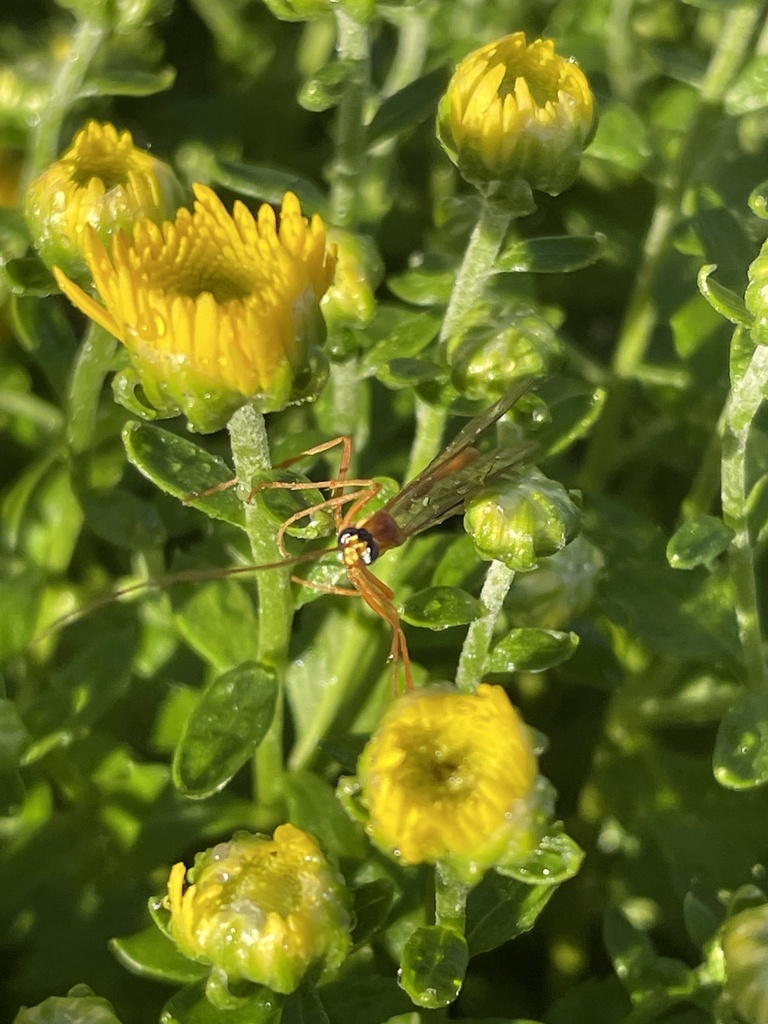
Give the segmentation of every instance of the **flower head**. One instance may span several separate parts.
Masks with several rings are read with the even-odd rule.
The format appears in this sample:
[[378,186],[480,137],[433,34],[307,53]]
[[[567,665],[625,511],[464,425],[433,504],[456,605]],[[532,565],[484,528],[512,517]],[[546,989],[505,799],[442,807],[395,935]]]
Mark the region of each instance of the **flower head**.
[[483,191],[498,191],[500,187],[520,183],[555,196],[574,182],[582,151],[593,133],[595,117],[594,99],[585,76],[575,63],[557,55],[552,41],[539,39],[528,45],[524,32],[517,32],[488,44],[468,55],[458,66],[441,101],[438,114],[438,137],[463,176]]
[[88,273],[83,259],[88,230],[94,229],[102,241],[122,228],[129,229],[137,219],[145,217],[157,222],[173,214],[181,201],[181,189],[170,167],[134,145],[131,132],[120,132],[111,124],[91,121],[76,136],[69,150],[39,175],[31,184],[26,197],[25,212],[36,248],[49,268],[57,264],[77,280],[88,281]]
[[170,912],[170,934],[184,954],[206,961],[225,974],[229,981],[245,980],[264,985],[279,993],[292,993],[310,967],[316,964],[331,972],[341,964],[350,945],[350,916],[344,883],[326,860],[315,838],[289,824],[276,828],[273,838],[240,832],[230,841],[198,854],[186,880],[190,883],[184,890],[186,869],[183,863],[175,864],[169,877],[166,904]]
[[251,400],[262,412],[276,411],[303,397],[313,381],[312,368],[325,334],[318,301],[330,284],[335,256],[325,250],[325,226],[317,215],[308,222],[302,215],[298,199],[291,192],[284,195],[279,223],[271,206],[263,204],[256,217],[238,201],[231,216],[217,195],[205,185],[195,185],[195,210],[179,209],[175,220],[158,227],[151,219],[135,223],[132,236],[123,231],[112,238],[109,250],[94,230],[87,233],[84,252],[103,306],[60,272],[55,274],[60,287],[76,306],[124,343],[148,400],[163,415],[184,411],[194,430],[218,430],[238,407]]
[[580,523],[580,511],[562,484],[548,478],[536,469],[531,469],[522,474],[510,474],[495,481],[467,502],[464,520],[465,528],[470,535],[480,556],[489,560],[498,560],[514,570],[525,572],[537,567],[539,559],[551,555],[565,547],[577,534]]
[[505,861],[524,859],[534,843],[531,824],[531,802],[537,777],[537,764],[528,731],[501,687],[481,684],[474,695],[438,689],[417,691],[398,699],[363,751],[358,766],[358,776],[369,818],[366,828],[376,844],[406,864],[443,862],[468,881],[475,880],[491,865]]

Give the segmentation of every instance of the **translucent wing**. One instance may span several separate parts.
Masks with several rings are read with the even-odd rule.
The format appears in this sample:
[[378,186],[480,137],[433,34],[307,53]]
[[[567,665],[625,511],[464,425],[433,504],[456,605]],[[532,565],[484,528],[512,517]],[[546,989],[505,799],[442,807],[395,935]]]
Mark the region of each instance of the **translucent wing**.
[[530,460],[538,450],[538,444],[529,442],[484,453],[478,452],[473,446],[533,385],[533,379],[526,379],[513,388],[482,414],[469,422],[434,460],[383,507],[382,511],[390,513],[405,536],[412,536],[460,512],[466,500],[497,476],[515,466]]

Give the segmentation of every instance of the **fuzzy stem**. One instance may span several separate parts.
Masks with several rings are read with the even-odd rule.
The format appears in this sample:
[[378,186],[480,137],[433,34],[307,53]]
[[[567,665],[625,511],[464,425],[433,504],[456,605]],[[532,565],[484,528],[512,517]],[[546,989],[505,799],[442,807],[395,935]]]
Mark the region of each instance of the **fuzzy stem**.
[[41,112],[39,121],[34,129],[26,173],[27,181],[31,179],[57,157],[61,125],[69,109],[77,99],[94,58],[110,33],[106,27],[86,19],[77,24],[72,34],[70,47],[55,77],[51,83],[50,98]]
[[765,382],[768,378],[768,346],[758,345],[744,374],[733,387],[730,400],[726,411],[722,461],[722,501],[724,522],[736,533],[729,548],[729,565],[733,584],[736,615],[749,686],[752,690],[764,692],[768,689],[768,670],[764,654],[759,609],[759,602],[752,543],[749,534],[748,512],[749,484],[747,452],[752,423],[763,401]]
[[355,228],[359,219],[359,198],[365,158],[365,110],[369,86],[369,41],[367,29],[338,7],[335,12],[338,32],[337,53],[339,60],[350,62],[352,69],[346,80],[343,94],[337,110],[335,154],[330,173],[331,188],[330,201],[330,222],[342,227]]
[[489,567],[480,597],[486,611],[484,615],[470,624],[462,649],[456,675],[456,685],[461,692],[475,692],[484,672],[493,632],[507,594],[515,576],[515,572],[499,561],[492,561]]
[[[257,803],[263,806],[277,805],[282,798],[284,691],[284,682],[293,612],[289,570],[277,568],[257,574],[259,604],[259,627],[257,647],[259,661],[276,671],[279,692],[274,719],[266,736],[256,752],[254,768]],[[235,469],[239,481],[250,483],[256,473],[272,467],[263,415],[246,405],[233,415],[228,425]],[[274,521],[258,498],[245,504],[246,527],[254,560],[258,564],[278,562],[281,558],[274,539]]]

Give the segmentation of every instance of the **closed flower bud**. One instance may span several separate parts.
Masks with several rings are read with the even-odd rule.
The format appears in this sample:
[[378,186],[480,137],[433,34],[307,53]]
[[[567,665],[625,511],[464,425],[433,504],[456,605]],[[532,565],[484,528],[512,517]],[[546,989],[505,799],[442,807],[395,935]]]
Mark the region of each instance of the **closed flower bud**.
[[273,838],[240,832],[228,843],[222,843],[198,855],[188,875],[182,862],[171,870],[165,904],[170,911],[169,933],[184,954],[209,964],[229,982],[250,981],[284,994],[294,991],[310,968],[332,972],[343,962],[350,944],[350,918],[347,893],[342,879],[325,858],[315,838],[289,824],[276,828]]
[[509,475],[495,482],[467,503],[464,521],[465,528],[472,538],[480,557],[490,560],[498,560],[516,571],[527,571],[536,567],[540,558],[554,554],[570,542],[578,531],[581,513],[561,484],[548,478],[537,470],[530,470],[523,474]]
[[119,132],[112,124],[91,121],[76,136],[71,147],[32,182],[26,195],[25,214],[35,246],[48,267],[58,266],[70,276],[84,284],[90,279],[84,255],[87,232],[93,229],[103,242],[120,229],[130,229],[138,218],[148,218],[156,222],[173,215],[183,199],[181,188],[171,168],[145,151],[135,146],[130,131]]
[[726,975],[725,992],[738,1011],[742,1019],[750,1024],[768,1024],[768,904],[741,911],[729,919],[724,926],[721,940],[725,963]]
[[429,689],[409,693],[394,704],[362,753],[358,766],[361,801],[369,816],[365,829],[377,846],[404,864],[443,863],[465,882],[477,882],[484,871],[496,864],[523,861],[536,842],[531,815],[538,770],[529,732],[501,687],[481,684],[474,695],[451,690]]
[[336,270],[334,280],[321,302],[321,309],[329,328],[335,325],[364,326],[372,320],[377,305],[373,294],[383,279],[384,270],[383,263],[374,243],[370,238],[332,227],[327,232],[328,243],[336,248]]
[[248,402],[262,412],[276,411],[315,392],[324,365],[320,349],[326,334],[318,303],[333,278],[334,256],[326,251],[324,224],[319,217],[304,218],[296,195],[285,193],[278,223],[274,210],[264,203],[256,216],[238,201],[231,216],[211,188],[196,184],[194,211],[179,209],[175,221],[159,226],[149,219],[136,222],[131,235],[124,231],[112,237],[108,248],[93,229],[85,235],[85,257],[103,305],[58,270],[54,273],[62,290],[76,306],[125,344],[147,401],[163,416],[184,412],[192,428],[205,433],[222,428],[235,410]]
[[530,189],[556,195],[574,183],[583,149],[591,138],[595,120],[594,99],[585,76],[574,62],[557,55],[551,40],[537,40],[529,45],[521,31],[490,43],[467,56],[458,66],[438,107],[438,138],[462,175],[484,194],[510,193],[530,195]]
[[498,321],[491,321],[481,308],[477,323],[462,331],[449,346],[452,379],[457,388],[470,398],[494,401],[506,393],[514,382],[528,376],[541,377],[547,372],[560,347],[552,327],[532,310],[518,310],[503,316],[503,327],[498,327]]

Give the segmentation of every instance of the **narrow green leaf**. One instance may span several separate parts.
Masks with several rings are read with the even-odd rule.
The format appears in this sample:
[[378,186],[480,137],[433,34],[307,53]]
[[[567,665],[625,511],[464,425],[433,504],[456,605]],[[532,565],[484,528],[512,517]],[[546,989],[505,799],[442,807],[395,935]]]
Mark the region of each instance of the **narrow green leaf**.
[[13,702],[5,698],[0,698],[0,772],[7,772],[17,767],[22,752],[30,740],[30,736]]
[[600,258],[605,241],[604,235],[596,234],[591,236],[555,236],[516,241],[501,252],[496,261],[495,272],[555,273],[571,272],[590,266]]
[[258,618],[246,588],[234,578],[224,578],[201,585],[190,585],[187,596],[175,611],[175,621],[187,644],[218,671],[223,672],[257,656]]
[[399,982],[415,1004],[426,1009],[437,1009],[447,1006],[456,999],[461,989],[469,960],[467,944],[463,936],[444,926],[435,925],[417,928],[407,942],[402,955]]
[[388,878],[378,878],[352,889],[355,924],[353,934],[353,945],[358,948],[370,940],[383,926],[395,902],[396,894],[394,885]]
[[415,313],[409,310],[408,315],[390,319],[390,328],[386,336],[372,346],[365,355],[364,364],[374,370],[384,367],[396,360],[403,361],[419,355],[438,334],[440,326],[440,318],[429,312]]
[[630,107],[621,103],[614,103],[601,110],[597,131],[585,154],[587,158],[592,158],[603,161],[629,172],[638,172],[646,165],[653,151],[648,141],[648,131],[645,121]]
[[168,65],[159,70],[150,72],[137,69],[121,68],[119,72],[108,73],[89,79],[80,91],[80,98],[108,96],[122,96],[143,97],[169,90],[174,84],[176,77],[176,69]]
[[708,264],[700,268],[697,278],[698,288],[702,295],[717,312],[726,319],[735,324],[749,326],[753,319],[747,309],[741,296],[714,280],[711,276],[717,268],[715,264]]
[[321,112],[337,106],[348,88],[349,79],[356,71],[356,62],[349,60],[335,60],[326,65],[316,72],[305,82],[300,91],[298,97],[299,104],[306,110],[313,112]]
[[277,696],[277,682],[273,670],[251,661],[216,677],[205,689],[187,724],[174,756],[173,777],[175,785],[183,795],[200,798],[209,796],[221,789],[253,754],[266,734],[274,716]]
[[699,515],[686,521],[669,540],[666,550],[667,560],[672,568],[688,570],[701,566],[707,566],[726,551],[734,534],[732,529],[725,525],[721,519],[707,515]]
[[130,421],[123,429],[123,441],[128,459],[141,473],[165,492],[204,512],[211,517],[244,529],[244,509],[234,487],[226,486],[214,493],[203,496],[204,491],[232,482],[233,475],[226,463],[191,441],[159,427],[137,421]]
[[368,147],[383,139],[392,137],[429,119],[434,118],[439,99],[444,91],[449,77],[449,68],[442,66],[434,69],[387,98],[381,105],[367,129],[366,140]]
[[166,538],[166,532],[155,507],[131,492],[118,488],[110,491],[89,491],[79,496],[86,523],[95,535],[117,547],[132,550],[144,550],[162,545]]
[[726,713],[719,727],[713,755],[714,774],[718,782],[727,789],[742,790],[753,788],[768,783],[768,694],[754,693],[745,696]]
[[335,795],[334,789],[324,780],[308,771],[296,771],[286,775],[284,792],[289,810],[289,818],[292,823],[316,836],[326,852],[337,858],[346,857],[363,860],[365,856],[366,846],[362,833],[349,819]]
[[0,579],[0,659],[23,651],[34,635],[38,615],[45,587],[44,575],[41,571],[31,568],[12,575],[8,574]]
[[484,611],[482,603],[471,594],[457,587],[437,586],[424,589],[411,596],[400,609],[401,617],[410,624],[437,631],[455,626],[467,624],[481,617]]
[[456,269],[452,266],[446,266],[443,261],[430,261],[426,258],[423,264],[387,278],[387,286],[393,294],[404,302],[417,306],[444,306],[449,302],[456,277]]
[[68,387],[72,363],[77,352],[78,342],[60,301],[57,296],[43,299],[18,296],[13,296],[10,303],[11,316],[16,336],[24,348],[38,363],[56,394],[63,398]]
[[529,885],[556,886],[573,877],[578,873],[585,854],[575,841],[563,831],[562,826],[556,825],[540,839],[536,848],[523,864],[517,865],[512,864],[499,866],[497,870],[501,874]]
[[12,294],[21,296],[34,297],[42,297],[59,294],[59,289],[52,275],[46,266],[35,256],[23,256],[7,260],[4,264],[0,264],[0,279]]
[[179,984],[185,984],[205,977],[210,968],[200,964],[184,956],[169,937],[152,924],[145,929],[130,936],[110,939],[109,947],[119,962],[132,973],[141,977]]
[[279,1024],[332,1024],[320,999],[318,992],[314,985],[304,981],[298,989],[286,998]]
[[313,182],[285,169],[264,164],[248,164],[225,160],[213,162],[211,169],[211,183],[222,185],[238,194],[279,206],[286,191],[291,191],[299,197],[304,214],[317,213],[327,218],[327,197]]
[[521,628],[512,630],[496,644],[491,652],[487,666],[487,671],[504,673],[517,671],[540,672],[550,669],[567,660],[572,656],[579,644],[579,636],[572,632],[564,632],[534,628]]

